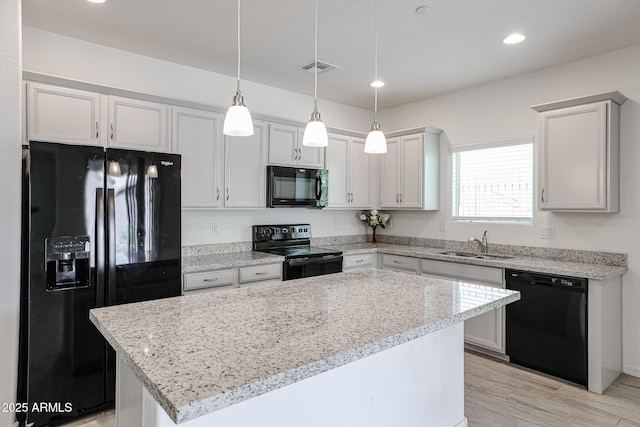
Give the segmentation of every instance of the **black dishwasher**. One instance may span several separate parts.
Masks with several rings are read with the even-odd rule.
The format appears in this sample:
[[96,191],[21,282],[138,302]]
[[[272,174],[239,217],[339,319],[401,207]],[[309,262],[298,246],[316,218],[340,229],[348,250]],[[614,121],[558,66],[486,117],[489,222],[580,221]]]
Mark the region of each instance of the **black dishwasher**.
[[562,276],[541,274],[512,270],[505,270],[506,288],[519,291],[522,295],[520,300],[506,306],[506,352],[511,362],[586,386],[587,382],[587,279]]

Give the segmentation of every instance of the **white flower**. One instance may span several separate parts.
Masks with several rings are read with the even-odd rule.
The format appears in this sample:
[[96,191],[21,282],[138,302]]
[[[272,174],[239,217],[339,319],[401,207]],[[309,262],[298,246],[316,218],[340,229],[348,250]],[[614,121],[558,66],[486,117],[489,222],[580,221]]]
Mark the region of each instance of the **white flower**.
[[373,209],[370,211],[371,215],[376,216],[378,214],[378,210],[377,209]]
[[365,214],[361,214],[360,216],[360,220],[365,221],[367,220],[365,219],[367,219]]

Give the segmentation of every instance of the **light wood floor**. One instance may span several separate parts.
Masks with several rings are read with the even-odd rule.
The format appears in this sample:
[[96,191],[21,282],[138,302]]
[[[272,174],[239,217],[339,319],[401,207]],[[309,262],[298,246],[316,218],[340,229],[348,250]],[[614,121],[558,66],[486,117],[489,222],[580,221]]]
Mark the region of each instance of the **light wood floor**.
[[[470,352],[465,352],[465,413],[469,421],[469,427],[623,427],[640,427],[640,378],[622,374],[607,390],[604,395],[598,395],[574,385]],[[115,427],[114,411],[108,411],[78,420],[63,427]]]
[[465,414],[469,421],[469,427],[515,427],[530,426],[551,427],[578,426],[601,427],[640,427],[640,378],[622,374],[602,395],[589,392],[575,385],[472,353],[468,351],[465,355]]

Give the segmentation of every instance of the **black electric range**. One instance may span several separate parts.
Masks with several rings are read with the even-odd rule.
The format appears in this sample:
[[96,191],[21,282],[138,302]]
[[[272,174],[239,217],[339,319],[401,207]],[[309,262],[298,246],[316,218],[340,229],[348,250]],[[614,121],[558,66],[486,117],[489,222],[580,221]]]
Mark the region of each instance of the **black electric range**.
[[298,225],[258,225],[252,227],[253,243],[253,250],[284,256],[283,269],[283,280],[287,280],[333,273],[342,271],[343,256],[341,251],[310,246],[311,227],[308,223]]

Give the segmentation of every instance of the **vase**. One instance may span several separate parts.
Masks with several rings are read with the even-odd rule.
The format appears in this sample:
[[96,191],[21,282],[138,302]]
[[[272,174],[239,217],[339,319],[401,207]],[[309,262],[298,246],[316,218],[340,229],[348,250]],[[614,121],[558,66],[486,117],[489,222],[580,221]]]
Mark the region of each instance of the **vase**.
[[372,244],[373,246],[377,246],[376,235],[376,228],[373,228],[372,231]]

